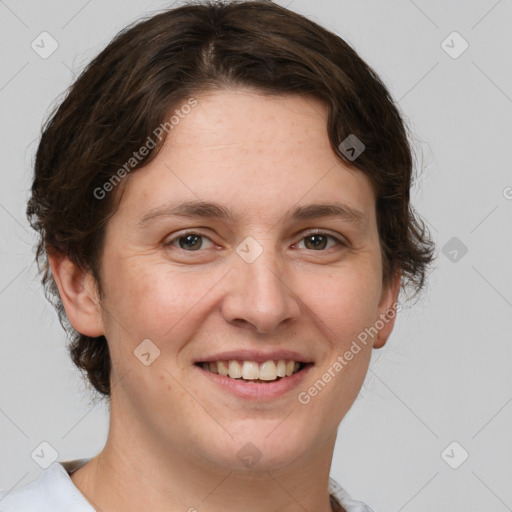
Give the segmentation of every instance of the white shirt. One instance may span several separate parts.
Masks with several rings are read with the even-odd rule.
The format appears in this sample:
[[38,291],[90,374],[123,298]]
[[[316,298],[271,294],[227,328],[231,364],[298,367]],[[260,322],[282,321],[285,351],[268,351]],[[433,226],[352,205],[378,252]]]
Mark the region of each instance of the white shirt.
[[[87,463],[92,458],[83,458],[74,460],[61,462],[56,461],[40,474],[38,479],[19,488],[8,491],[0,491],[0,512],[96,512],[69,477],[71,473]],[[353,498],[330,477],[329,484],[329,492],[334,495],[347,512],[373,512],[365,503],[351,499]]]

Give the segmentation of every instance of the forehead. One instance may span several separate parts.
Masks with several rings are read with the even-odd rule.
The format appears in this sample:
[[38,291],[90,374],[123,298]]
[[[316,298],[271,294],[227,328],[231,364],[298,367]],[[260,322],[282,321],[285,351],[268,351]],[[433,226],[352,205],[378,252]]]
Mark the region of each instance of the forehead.
[[[198,106],[181,120],[179,124],[169,133],[168,146],[176,148],[194,148],[195,152],[207,152],[237,149],[238,156],[244,154],[253,159],[259,155],[269,156],[275,154],[282,156],[292,147],[304,154],[305,151],[330,151],[326,128],[326,107],[323,102],[309,95],[267,95],[248,89],[236,89],[211,92],[197,97]],[[289,158],[294,157],[288,153]]]
[[124,195],[135,211],[150,210],[170,202],[206,201],[229,205],[230,211],[252,213],[269,222],[302,204],[341,202],[366,213],[370,218],[374,202],[373,190],[367,177],[359,170],[347,167],[333,152],[327,133],[327,113],[325,105],[317,98],[301,96],[267,96],[248,90],[231,90],[196,96],[197,106],[181,117],[170,132],[158,156],[145,168],[140,169],[131,176]]

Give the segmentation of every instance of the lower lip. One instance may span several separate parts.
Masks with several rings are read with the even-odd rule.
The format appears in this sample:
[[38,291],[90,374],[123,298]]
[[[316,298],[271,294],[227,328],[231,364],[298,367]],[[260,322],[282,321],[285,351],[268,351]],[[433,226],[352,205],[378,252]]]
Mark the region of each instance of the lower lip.
[[290,376],[281,378],[279,380],[266,383],[261,383],[238,380],[205,370],[199,366],[193,365],[213,383],[217,384],[222,388],[236,396],[241,398],[261,401],[274,399],[283,396],[299,386],[308,373],[313,364],[310,363],[296,373]]

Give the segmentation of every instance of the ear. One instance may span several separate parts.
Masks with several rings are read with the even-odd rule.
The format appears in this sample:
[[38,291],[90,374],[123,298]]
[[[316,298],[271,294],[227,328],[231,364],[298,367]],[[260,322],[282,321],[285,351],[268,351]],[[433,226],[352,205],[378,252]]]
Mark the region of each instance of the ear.
[[97,337],[104,334],[100,302],[96,286],[96,282],[91,273],[83,271],[72,262],[67,255],[60,251],[47,249],[49,263],[69,322],[76,331],[86,336]]
[[383,347],[387,341],[393,329],[396,317],[397,311],[396,309],[398,297],[400,290],[401,277],[402,275],[401,270],[394,273],[387,286],[383,288],[381,298],[378,307],[378,316],[375,323],[376,327],[380,327],[377,335],[374,339],[374,343],[373,348],[378,349]]

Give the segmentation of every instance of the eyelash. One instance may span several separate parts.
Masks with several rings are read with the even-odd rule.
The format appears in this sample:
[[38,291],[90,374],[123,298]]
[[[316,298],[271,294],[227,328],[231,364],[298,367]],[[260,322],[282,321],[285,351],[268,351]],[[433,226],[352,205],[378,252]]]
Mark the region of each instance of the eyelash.
[[[311,236],[316,235],[321,235],[326,237],[337,242],[337,244],[343,247],[347,247],[349,245],[342,240],[328,233],[318,230],[316,231],[312,231],[303,236],[300,240],[301,242],[305,239]],[[164,247],[171,247],[176,242],[182,238],[184,238],[189,235],[193,235],[211,240],[208,236],[202,234],[191,230],[182,233],[170,240],[164,243]],[[201,252],[201,249],[189,251],[180,247],[175,247],[181,251],[193,253],[196,252]],[[326,252],[333,248],[333,247],[329,248],[316,251],[313,249],[307,249],[308,251],[315,252]]]

